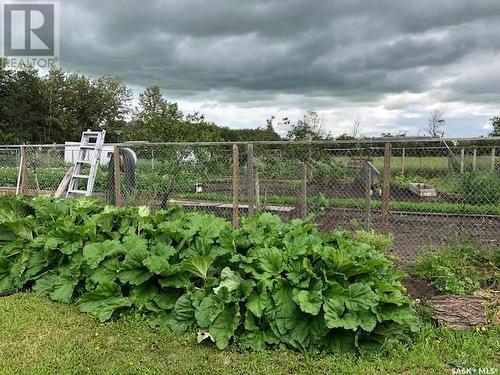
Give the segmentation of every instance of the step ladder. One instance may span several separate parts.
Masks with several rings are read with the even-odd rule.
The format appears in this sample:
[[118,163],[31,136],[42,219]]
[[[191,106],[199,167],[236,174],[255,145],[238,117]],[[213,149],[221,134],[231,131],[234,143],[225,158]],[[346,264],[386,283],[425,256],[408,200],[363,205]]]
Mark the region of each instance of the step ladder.
[[[83,132],[74,167],[73,168],[68,187],[66,197],[88,196],[92,195],[94,185],[97,171],[99,165],[101,152],[105,137],[105,131],[94,131],[88,130]],[[88,174],[84,174],[83,170],[86,165],[90,166]],[[85,186],[86,188],[82,189],[81,185]]]

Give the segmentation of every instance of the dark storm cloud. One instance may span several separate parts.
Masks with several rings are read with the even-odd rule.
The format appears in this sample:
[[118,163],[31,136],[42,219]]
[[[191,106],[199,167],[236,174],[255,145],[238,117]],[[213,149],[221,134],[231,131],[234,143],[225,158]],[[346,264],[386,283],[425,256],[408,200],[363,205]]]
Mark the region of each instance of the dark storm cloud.
[[500,47],[500,1],[395,1],[306,1],[302,0],[252,1],[217,0],[149,1],[76,0],[61,2],[62,33],[61,50],[63,66],[88,73],[121,75],[129,84],[143,87],[156,82],[173,95],[187,96],[216,90],[220,99],[238,103],[252,97],[256,102],[278,93],[347,98],[354,102],[373,101],[385,94],[403,92],[425,93],[441,82],[441,90],[452,90],[451,99],[461,98],[462,93],[469,101],[500,100],[499,76],[490,72],[476,72],[473,81],[459,73],[463,67],[479,65],[489,59],[498,58]]

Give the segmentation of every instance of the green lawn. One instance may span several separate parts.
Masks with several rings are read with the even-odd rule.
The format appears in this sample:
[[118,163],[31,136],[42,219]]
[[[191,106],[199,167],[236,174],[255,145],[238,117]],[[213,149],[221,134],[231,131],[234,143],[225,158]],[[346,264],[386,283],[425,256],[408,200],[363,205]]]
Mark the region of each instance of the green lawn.
[[498,353],[500,349],[500,328],[492,329],[485,332],[452,332],[426,325],[411,347],[400,344],[389,349],[391,354],[366,355],[360,359],[347,355],[312,357],[296,353],[278,350],[261,353],[241,353],[234,350],[219,351],[211,345],[198,345],[194,334],[176,334],[164,331],[152,331],[142,320],[129,318],[101,325],[89,316],[79,313],[74,306],[58,304],[31,293],[23,293],[0,299],[0,374],[232,374],[435,374],[450,373],[453,366],[468,368],[473,367],[500,368]]

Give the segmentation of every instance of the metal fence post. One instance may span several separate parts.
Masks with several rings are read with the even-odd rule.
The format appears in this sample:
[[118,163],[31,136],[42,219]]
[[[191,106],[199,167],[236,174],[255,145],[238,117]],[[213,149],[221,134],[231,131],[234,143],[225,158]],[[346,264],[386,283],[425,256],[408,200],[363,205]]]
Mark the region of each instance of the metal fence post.
[[462,173],[464,172],[465,158],[465,149],[463,148],[461,148],[461,152],[460,165],[460,173]]
[[115,204],[118,208],[123,206],[123,200],[121,192],[121,163],[120,150],[118,146],[115,146],[114,149],[113,159],[114,163],[114,188]]
[[401,168],[401,174],[403,174],[404,176],[405,170],[405,148],[403,148],[402,151]]
[[492,148],[491,157],[491,164],[490,168],[491,172],[494,172],[495,170],[495,161],[496,151],[496,147],[494,147]]
[[472,168],[474,172],[476,171],[477,167],[477,148],[474,148],[473,151],[473,157]]
[[387,234],[389,233],[389,210],[390,188],[391,172],[391,168],[390,164],[391,160],[392,144],[390,143],[385,143],[384,162],[383,186],[382,193],[382,208],[381,213],[382,233]]
[[301,168],[301,184],[300,205],[300,214],[302,219],[306,219],[308,214],[307,199],[307,185],[308,171],[308,167],[307,163],[302,163]]
[[254,170],[254,149],[253,144],[248,144],[247,147],[247,185],[248,193],[247,191],[248,197],[248,214],[253,216],[255,205],[255,193]]
[[239,183],[239,152],[238,145],[234,144],[232,151],[232,193],[233,197],[232,212],[232,224],[234,228],[239,228],[239,188],[240,190]]

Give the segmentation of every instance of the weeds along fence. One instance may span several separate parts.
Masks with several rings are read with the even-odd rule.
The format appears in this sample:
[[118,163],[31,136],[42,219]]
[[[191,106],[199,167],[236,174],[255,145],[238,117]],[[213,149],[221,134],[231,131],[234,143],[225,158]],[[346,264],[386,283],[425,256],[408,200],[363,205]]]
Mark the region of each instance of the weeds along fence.
[[[164,143],[146,143],[138,142],[108,145],[103,150],[93,193],[108,203],[119,205],[147,205],[155,208],[178,204],[189,210],[202,210],[229,218],[237,227],[241,217],[257,212],[272,212],[288,220],[313,214],[315,222],[325,231],[341,228],[351,230],[365,229],[394,234],[395,240],[393,250],[403,262],[412,262],[422,246],[444,244],[457,240],[475,242],[485,247],[497,247],[500,236],[500,164],[498,160],[500,141],[499,137],[470,139],[395,139],[319,142]],[[0,193],[32,195],[53,194],[74,161],[76,150],[63,145],[25,145],[21,146],[0,146]]]

